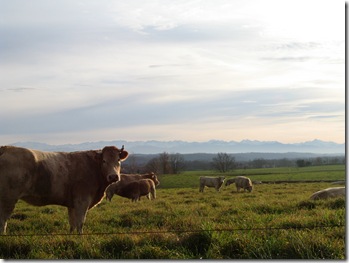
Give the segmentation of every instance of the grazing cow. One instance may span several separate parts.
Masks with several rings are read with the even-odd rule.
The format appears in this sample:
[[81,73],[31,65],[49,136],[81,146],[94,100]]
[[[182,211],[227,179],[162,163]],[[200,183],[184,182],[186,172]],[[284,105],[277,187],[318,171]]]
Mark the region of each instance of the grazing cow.
[[141,179],[136,181],[132,181],[128,183],[122,183],[121,181],[109,186],[106,190],[106,197],[110,202],[114,194],[116,194],[122,197],[128,198],[132,200],[134,202],[139,201],[141,196],[146,196],[149,200],[151,199],[150,194],[154,200],[155,198],[156,200],[156,193],[155,184],[153,180],[149,179]]
[[243,176],[237,176],[237,177],[230,179],[229,178],[226,182],[226,186],[230,185],[231,184],[235,183],[237,190],[237,192],[239,192],[241,187],[243,190],[244,188],[244,193],[247,189],[250,193],[252,191],[253,187],[251,180],[247,177]]
[[124,150],[124,146],[120,149],[113,146],[109,146],[105,147],[101,150],[96,150],[73,152],[46,152],[11,146],[4,146],[0,148],[0,229],[5,235],[7,222],[16,204],[19,199],[36,206],[53,205],[59,205],[67,207],[69,216],[70,232],[77,230],[79,234],[82,234],[82,228],[86,217],[87,211],[97,205],[103,198],[106,187],[113,182],[118,181],[120,176],[121,161],[124,161],[128,156],[128,152]]
[[142,174],[121,174],[120,178],[120,182],[129,182],[136,181],[142,179],[150,179],[154,181],[156,187],[157,186],[161,183],[158,180],[157,176],[155,173],[151,172],[152,173]]
[[199,191],[202,192],[204,191],[204,188],[205,186],[210,187],[214,187],[218,193],[225,179],[226,178],[221,176],[219,177],[213,177],[201,176],[199,180],[200,180],[200,187]]
[[334,188],[329,188],[321,190],[316,192],[311,195],[310,199],[315,200],[332,198],[345,196],[346,193],[345,188],[346,187],[332,187]]

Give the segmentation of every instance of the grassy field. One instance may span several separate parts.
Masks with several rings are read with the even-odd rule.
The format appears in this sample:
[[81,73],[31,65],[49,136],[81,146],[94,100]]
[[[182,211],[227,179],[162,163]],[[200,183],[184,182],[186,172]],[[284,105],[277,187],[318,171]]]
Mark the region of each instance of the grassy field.
[[285,181],[319,180],[345,180],[345,165],[330,165],[328,166],[316,166],[299,168],[297,167],[275,168],[247,169],[239,169],[229,173],[223,174],[213,171],[189,171],[174,175],[163,175],[159,177],[161,182],[159,188],[172,188],[195,187],[199,187],[199,176],[224,176],[228,179],[240,175],[246,176],[255,181],[276,181],[280,180]]
[[[69,227],[66,208],[57,206],[34,207],[19,201],[8,224],[8,236],[0,236],[0,257],[7,259],[191,259],[345,259],[345,202],[344,198],[316,201],[310,201],[309,196],[314,192],[332,185],[321,181],[316,183],[268,184],[255,185],[253,193],[236,193],[234,185],[223,187],[219,193],[211,188],[206,188],[204,193],[198,192],[198,176],[214,174],[210,172],[193,172],[179,175],[168,175],[161,178],[161,187],[157,191],[157,199],[152,201],[143,198],[139,203],[133,203],[127,199],[115,195],[111,202],[104,201],[97,207],[89,211],[84,229],[84,235],[67,235]],[[263,178],[312,178],[321,179],[326,175],[336,180],[345,180],[344,166],[332,166],[334,167],[267,169],[235,171],[232,175],[243,174],[263,181]],[[319,177],[311,177],[315,173]]]

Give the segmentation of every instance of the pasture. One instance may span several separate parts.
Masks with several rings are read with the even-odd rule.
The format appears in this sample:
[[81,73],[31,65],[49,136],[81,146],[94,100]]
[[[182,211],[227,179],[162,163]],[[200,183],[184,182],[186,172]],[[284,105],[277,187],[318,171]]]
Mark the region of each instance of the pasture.
[[[7,259],[196,259],[200,258],[207,259],[345,259],[345,202],[343,198],[315,201],[308,200],[313,192],[332,186],[329,182],[267,184],[255,185],[253,193],[236,193],[235,185],[223,186],[219,194],[212,188],[206,188],[204,193],[199,193],[198,177],[202,175],[219,175],[212,172],[188,172],[178,175],[165,175],[160,177],[160,186],[157,190],[157,200],[150,201],[143,197],[139,203],[133,203],[127,199],[115,195],[110,203],[105,200],[96,207],[88,212],[83,236],[69,235],[69,226],[66,208],[57,206],[34,207],[20,201],[8,223],[8,236],[0,236],[0,257]],[[326,179],[345,180],[345,166],[325,166],[323,167],[256,169],[236,171],[226,176],[243,175],[249,176],[252,180],[322,180]]]

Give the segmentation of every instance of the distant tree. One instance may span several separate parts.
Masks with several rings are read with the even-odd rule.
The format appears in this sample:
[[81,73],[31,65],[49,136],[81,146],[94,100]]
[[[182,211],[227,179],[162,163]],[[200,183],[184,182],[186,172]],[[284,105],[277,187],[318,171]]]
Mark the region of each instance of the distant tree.
[[148,171],[152,171],[161,174],[167,174],[176,173],[182,172],[185,166],[185,162],[183,156],[179,154],[170,154],[166,152],[162,152],[158,157],[152,159],[147,163],[146,168]]
[[218,153],[217,156],[212,159],[212,164],[213,168],[217,170],[222,173],[225,173],[231,170],[235,167],[235,159],[236,158],[232,157],[226,153]]
[[152,158],[152,159],[148,161],[145,167],[146,170],[150,172],[159,173],[159,162],[158,158]]
[[314,165],[319,166],[321,166],[324,162],[322,158],[321,157],[317,157],[316,159],[315,157],[314,164]]
[[251,163],[253,168],[262,168],[266,166],[267,166],[268,162],[268,161],[262,158],[257,158],[259,159],[254,159]]
[[305,160],[301,159],[298,159],[296,162],[297,166],[300,167],[305,167]]
[[163,174],[167,174],[171,173],[170,159],[170,155],[166,152],[161,153],[158,158],[159,168],[159,173]]
[[295,161],[297,162],[296,163],[298,167],[303,167],[310,166],[311,164],[311,162],[309,161],[307,161],[303,159],[299,159]]
[[175,154],[171,154],[170,157],[170,166],[173,174],[177,174],[183,171],[185,167],[185,163],[184,158],[181,154],[177,153]]
[[139,166],[137,164],[136,156],[132,155],[126,159],[127,163],[123,164],[122,169],[123,167],[124,173],[131,173],[131,174],[135,173],[139,173]]

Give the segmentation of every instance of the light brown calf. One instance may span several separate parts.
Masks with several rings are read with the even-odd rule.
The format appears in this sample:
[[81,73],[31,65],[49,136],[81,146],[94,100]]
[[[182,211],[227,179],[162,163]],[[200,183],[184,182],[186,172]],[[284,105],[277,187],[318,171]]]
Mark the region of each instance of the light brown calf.
[[129,182],[131,183],[126,183],[118,182],[114,184],[109,186],[106,190],[106,197],[110,202],[114,194],[119,195],[119,196],[131,199],[134,202],[139,201],[141,196],[147,196],[148,199],[152,199],[150,198],[156,199],[156,194],[155,183],[150,179],[140,179],[142,180],[135,181]]

